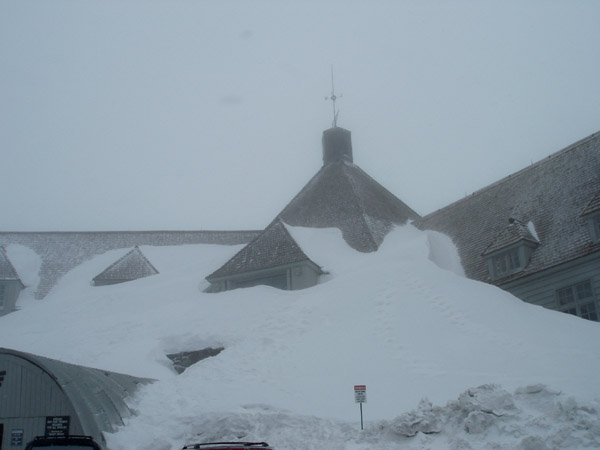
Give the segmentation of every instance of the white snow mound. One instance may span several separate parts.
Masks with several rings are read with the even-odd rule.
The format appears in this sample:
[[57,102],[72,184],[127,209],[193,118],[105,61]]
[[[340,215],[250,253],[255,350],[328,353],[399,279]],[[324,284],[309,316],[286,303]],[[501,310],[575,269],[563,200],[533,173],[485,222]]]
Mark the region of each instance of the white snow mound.
[[[428,448],[499,448],[536,449],[598,447],[598,394],[600,390],[600,324],[524,303],[501,289],[464,278],[457,269],[457,254],[448,238],[404,226],[390,233],[377,253],[361,254],[348,247],[337,230],[288,228],[310,258],[330,271],[319,286],[299,291],[283,291],[263,286],[215,294],[202,293],[203,278],[228,260],[240,247],[197,245],[174,247],[140,247],[160,274],[120,285],[93,287],[89,281],[124,253],[115,250],[88,261],[67,274],[46,299],[29,308],[0,318],[0,345],[84,365],[157,379],[154,384],[144,387],[131,403],[138,415],[108,440],[112,450],[137,448],[176,449],[186,443],[224,439],[267,440],[278,449],[323,448],[341,449]],[[199,361],[177,376],[166,353],[223,347],[221,354]],[[359,407],[354,401],[353,385],[366,384],[368,402],[363,405],[365,428],[361,433]]]

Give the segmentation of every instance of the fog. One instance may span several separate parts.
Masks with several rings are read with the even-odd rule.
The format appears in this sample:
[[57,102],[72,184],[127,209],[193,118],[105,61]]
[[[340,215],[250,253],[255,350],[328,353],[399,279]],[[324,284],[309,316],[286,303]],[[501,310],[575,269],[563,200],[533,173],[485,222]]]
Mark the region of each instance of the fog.
[[598,87],[600,30],[600,3],[592,1],[461,1],[389,2],[327,1],[323,2],[231,1],[0,1],[0,186],[3,196],[2,231],[204,229],[259,229],[265,227],[321,166],[321,132],[332,125],[331,67],[335,74],[339,126],[352,130],[354,162],[420,214],[427,214],[599,130],[600,91]]

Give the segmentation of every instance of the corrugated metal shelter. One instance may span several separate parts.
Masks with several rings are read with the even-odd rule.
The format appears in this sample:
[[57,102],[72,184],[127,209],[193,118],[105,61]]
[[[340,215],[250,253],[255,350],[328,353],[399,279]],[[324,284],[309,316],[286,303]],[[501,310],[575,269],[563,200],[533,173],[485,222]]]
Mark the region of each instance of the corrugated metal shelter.
[[133,415],[125,400],[142,385],[149,383],[153,380],[71,364],[52,359],[14,350],[0,348],[0,449],[15,449],[22,448],[37,435],[90,435],[101,445],[105,447],[103,432],[114,432],[118,426],[123,425],[123,419]]

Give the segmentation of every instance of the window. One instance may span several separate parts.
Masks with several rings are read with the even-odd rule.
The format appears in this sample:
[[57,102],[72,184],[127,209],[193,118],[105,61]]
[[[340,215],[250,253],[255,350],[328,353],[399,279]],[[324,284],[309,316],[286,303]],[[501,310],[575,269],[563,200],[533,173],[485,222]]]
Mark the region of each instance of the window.
[[2,310],[4,309],[5,297],[5,286],[4,284],[0,284],[0,310]]
[[590,279],[577,284],[557,290],[558,307],[560,311],[578,316],[589,320],[598,321],[598,315],[597,308]]
[[521,266],[519,258],[518,249],[511,249],[511,250],[501,253],[493,257],[494,274],[496,278],[512,273],[518,270]]

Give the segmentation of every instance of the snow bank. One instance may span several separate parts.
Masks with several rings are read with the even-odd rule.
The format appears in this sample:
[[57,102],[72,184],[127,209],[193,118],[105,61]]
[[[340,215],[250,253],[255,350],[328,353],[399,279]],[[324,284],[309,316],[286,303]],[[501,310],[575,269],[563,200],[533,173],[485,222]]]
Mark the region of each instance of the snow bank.
[[40,257],[31,249],[25,246],[17,244],[11,244],[6,247],[7,255],[14,267],[25,287],[18,298],[17,308],[25,308],[36,302],[34,299],[35,292],[40,281],[40,271],[42,262]]
[[187,443],[223,441],[266,441],[279,450],[334,449],[369,450],[400,448],[408,450],[434,449],[478,450],[483,449],[506,450],[534,450],[600,448],[600,404],[582,406],[572,398],[541,385],[533,385],[518,389],[512,394],[495,385],[484,385],[465,391],[444,406],[435,406],[424,398],[416,408],[390,420],[373,421],[362,432],[358,423],[302,415],[263,404],[242,405],[236,411],[219,411],[201,412],[182,421],[171,424],[170,433],[157,436],[153,429],[162,425],[158,422],[144,423],[138,418],[116,435],[110,435],[108,441],[114,450],[129,450],[133,441],[136,448],[152,448],[158,450],[174,450]]
[[[45,300],[30,308],[0,318],[0,345],[80,364],[159,380],[143,388],[133,406],[139,414],[110,439],[112,449],[139,448],[175,449],[190,441],[236,438],[270,440],[278,449],[322,448],[321,441],[333,449],[396,448],[398,441],[412,448],[486,448],[483,442],[497,442],[500,448],[574,448],[598,438],[596,407],[591,406],[600,391],[600,325],[528,304],[497,288],[456,275],[457,256],[448,239],[405,226],[390,233],[377,253],[362,254],[346,246],[338,230],[288,229],[313,259],[331,272],[323,284],[300,291],[283,291],[263,286],[215,294],[203,293],[204,277],[231,257],[240,248],[204,245],[140,248],[161,274],[123,284],[93,288],[89,281],[123,254],[117,250],[94,258],[67,274]],[[218,356],[206,358],[177,375],[165,354],[207,347],[225,347]],[[366,431],[359,433],[359,409],[353,398],[353,384],[367,384],[368,403],[364,405]],[[521,386],[548,385],[537,394],[516,391]],[[544,419],[544,410],[556,421],[554,428]],[[580,440],[568,441],[562,431]]]

